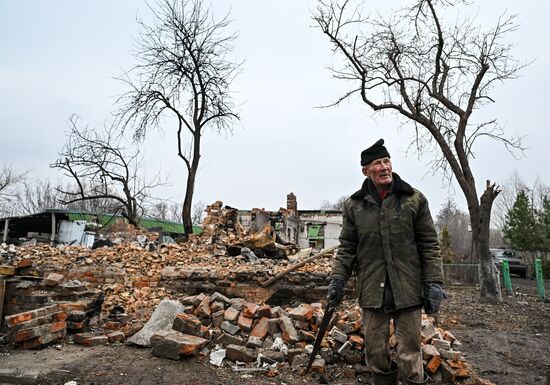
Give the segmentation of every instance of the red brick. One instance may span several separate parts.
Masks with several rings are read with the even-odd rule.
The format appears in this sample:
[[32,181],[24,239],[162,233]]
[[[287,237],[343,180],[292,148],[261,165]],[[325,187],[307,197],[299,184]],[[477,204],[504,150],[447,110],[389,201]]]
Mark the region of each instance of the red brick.
[[109,343],[122,342],[125,340],[125,334],[121,331],[114,331],[108,334],[107,335],[107,336]]
[[44,284],[48,286],[56,286],[62,283],[64,277],[62,274],[54,273],[50,273],[44,280]]
[[184,334],[176,331],[171,333],[157,333],[151,337],[152,352],[155,356],[168,358],[176,360],[188,356],[194,356],[205,346],[208,341],[200,337]]
[[250,334],[251,337],[256,337],[262,340],[267,336],[269,329],[269,318],[265,317],[262,317],[253,329],[251,333]]
[[174,319],[172,328],[175,330],[180,332],[184,334],[198,335],[200,333],[202,325],[200,321],[196,316],[185,313],[178,313]]
[[441,364],[442,360],[443,359],[439,356],[433,356],[429,361],[426,367],[426,370],[430,373],[432,374],[436,372]]
[[105,335],[94,335],[90,333],[82,333],[78,334],[75,334],[75,338],[74,340],[75,342],[83,345],[89,347],[103,345],[107,344],[109,341],[108,337]]
[[58,312],[59,308],[57,304],[56,305],[52,305],[26,312],[20,313],[5,317],[5,320],[8,326],[13,326],[20,323],[44,316],[46,316]]
[[278,325],[282,332],[284,341],[288,343],[290,342],[294,342],[295,343],[299,342],[299,338],[298,334],[291,321],[290,318],[283,316],[278,319]]
[[236,322],[239,316],[240,312],[234,308],[232,307],[230,307],[226,309],[224,315],[224,319],[231,322]]
[[256,314],[259,318],[268,317],[266,318],[271,318],[271,308],[269,305],[265,304],[260,306],[259,306],[257,310],[256,309]]
[[66,333],[66,329],[64,329],[54,333],[48,333],[39,337],[26,341],[21,344],[22,349],[31,349],[41,347],[54,341],[59,340],[65,337]]
[[23,268],[30,267],[34,266],[34,261],[27,259],[25,259],[18,262],[17,267],[18,269]]
[[68,313],[66,312],[59,312],[52,315],[52,319],[55,321],[64,321],[67,319],[68,315]]
[[348,340],[353,344],[356,349],[362,349],[364,342],[363,338],[361,336],[354,334],[349,336]]
[[18,331],[14,336],[14,341],[19,342],[26,341],[35,338],[40,337],[49,333],[55,333],[61,331],[65,329],[65,321],[60,321],[58,322],[46,324],[28,329]]
[[104,328],[110,330],[117,330],[126,325],[127,324],[119,322],[113,321],[108,321],[107,323],[106,321],[103,325]]
[[244,305],[242,312],[244,316],[250,318],[254,318],[255,315],[257,310],[260,307],[256,304],[251,302],[245,302]]
[[199,304],[194,311],[194,315],[200,318],[209,318],[211,317],[211,313],[209,296],[205,296],[201,302]]
[[78,310],[85,311],[87,308],[87,304],[83,302],[79,301],[75,301],[77,302],[67,302],[59,303],[58,306],[59,306],[59,310],[63,311],[70,312],[74,310]]
[[314,310],[312,306],[307,304],[303,304],[291,310],[289,314],[290,318],[300,321],[307,321],[309,322],[311,320],[314,313]]
[[247,332],[251,330],[252,329],[252,325],[253,319],[245,316],[243,315],[245,314],[241,314],[238,319],[237,324],[240,329]]

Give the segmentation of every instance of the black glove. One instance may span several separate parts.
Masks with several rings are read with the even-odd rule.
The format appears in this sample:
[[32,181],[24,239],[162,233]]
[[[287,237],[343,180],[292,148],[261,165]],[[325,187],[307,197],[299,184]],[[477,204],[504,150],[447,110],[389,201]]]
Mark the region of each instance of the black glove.
[[336,307],[340,304],[343,299],[344,295],[344,280],[337,278],[332,278],[328,286],[328,307]]
[[443,289],[441,284],[437,283],[429,282],[424,284],[423,290],[424,292],[424,309],[426,314],[430,314],[437,313],[440,307],[441,301],[448,298],[447,295]]

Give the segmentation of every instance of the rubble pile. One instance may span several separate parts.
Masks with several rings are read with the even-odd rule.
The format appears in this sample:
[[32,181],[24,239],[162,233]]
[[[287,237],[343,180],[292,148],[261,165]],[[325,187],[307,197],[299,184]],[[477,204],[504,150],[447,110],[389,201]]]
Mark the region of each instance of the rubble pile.
[[[229,298],[217,292],[211,295],[202,294],[180,298],[185,310],[175,316],[171,330],[164,330],[151,336],[152,355],[176,360],[199,354],[210,354],[211,361],[221,365],[221,360],[212,357],[222,357],[228,361],[255,364],[267,367],[271,372],[289,367],[301,371],[307,364],[314,340],[324,314],[321,303],[308,304],[304,303],[286,309],[248,302],[241,298]],[[333,315],[329,330],[322,343],[322,348],[312,367],[313,371],[324,373],[328,365],[344,365],[344,375],[350,377],[366,372],[363,355],[364,341],[362,335],[362,321],[360,308],[355,303],[348,303]],[[422,328],[423,355],[426,371],[436,380],[464,379],[472,376],[458,349],[461,345],[451,333],[435,326],[433,318],[423,315]],[[393,325],[390,329],[390,343],[392,348],[398,347]]]

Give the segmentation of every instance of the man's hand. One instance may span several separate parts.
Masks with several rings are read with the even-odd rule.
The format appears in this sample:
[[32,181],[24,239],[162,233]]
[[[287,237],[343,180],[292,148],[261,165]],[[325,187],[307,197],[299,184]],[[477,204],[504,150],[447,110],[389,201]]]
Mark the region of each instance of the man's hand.
[[423,290],[424,292],[424,309],[426,314],[431,314],[439,312],[440,305],[442,300],[448,298],[445,292],[442,287],[442,285],[438,283],[429,282],[424,284]]
[[344,295],[344,280],[337,278],[332,278],[328,286],[328,307],[336,307],[340,304],[343,299]]

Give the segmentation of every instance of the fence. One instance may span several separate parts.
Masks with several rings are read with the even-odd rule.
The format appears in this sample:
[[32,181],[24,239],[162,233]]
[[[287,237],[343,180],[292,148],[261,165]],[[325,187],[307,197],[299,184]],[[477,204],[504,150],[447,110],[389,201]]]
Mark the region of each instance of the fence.
[[479,264],[443,264],[444,275],[445,283],[449,285],[479,285],[480,279],[480,271]]

